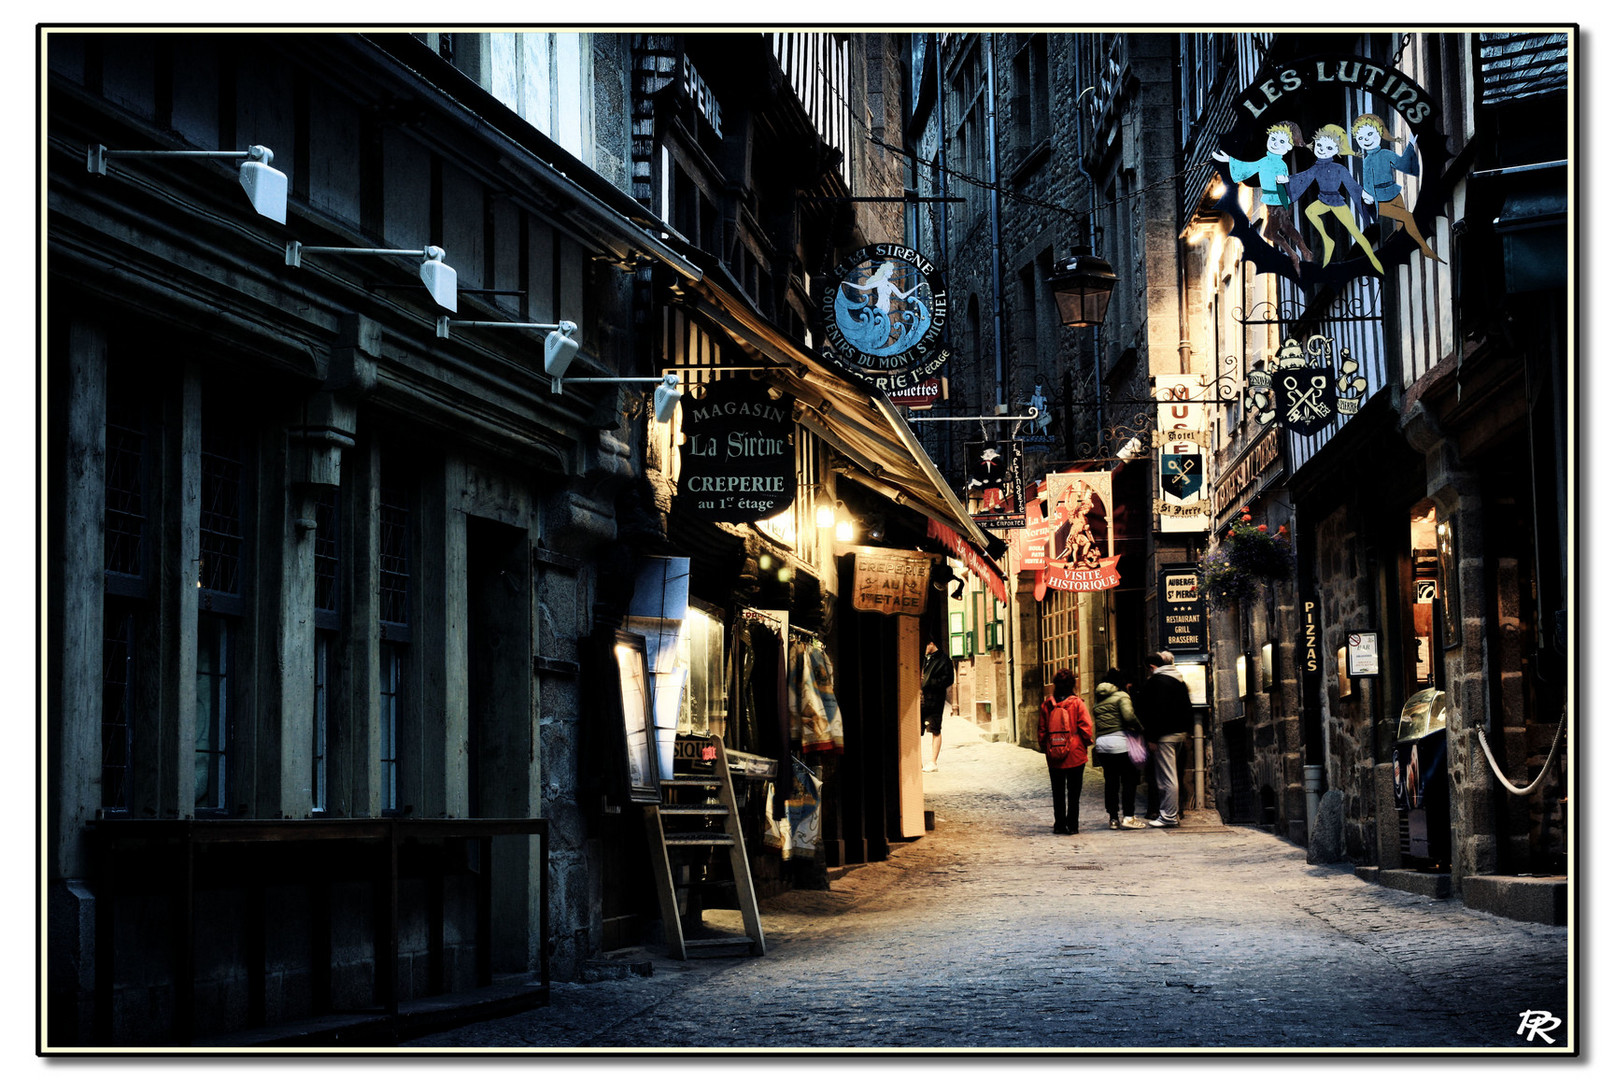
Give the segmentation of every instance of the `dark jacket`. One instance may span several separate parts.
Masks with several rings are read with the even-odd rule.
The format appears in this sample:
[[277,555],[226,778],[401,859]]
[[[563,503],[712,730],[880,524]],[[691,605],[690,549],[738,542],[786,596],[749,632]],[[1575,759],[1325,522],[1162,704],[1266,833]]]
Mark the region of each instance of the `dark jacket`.
[[927,715],[939,714],[946,703],[946,692],[955,679],[952,660],[939,649],[926,657],[922,671],[921,712]]
[[1148,742],[1159,741],[1163,736],[1188,733],[1192,725],[1190,700],[1187,688],[1174,666],[1169,665],[1158,668],[1145,681],[1136,704]]

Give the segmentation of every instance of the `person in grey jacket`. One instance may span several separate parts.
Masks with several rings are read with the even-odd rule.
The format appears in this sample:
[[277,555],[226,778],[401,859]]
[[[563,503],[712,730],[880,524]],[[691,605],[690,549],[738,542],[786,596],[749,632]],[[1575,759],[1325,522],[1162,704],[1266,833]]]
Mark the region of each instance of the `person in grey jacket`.
[[1129,755],[1126,733],[1130,732],[1142,737],[1143,727],[1134,711],[1130,696],[1125,689],[1125,677],[1118,669],[1109,669],[1095,689],[1093,714],[1095,741],[1095,760],[1104,773],[1105,803],[1111,829],[1134,829],[1146,827],[1134,815],[1139,774]]

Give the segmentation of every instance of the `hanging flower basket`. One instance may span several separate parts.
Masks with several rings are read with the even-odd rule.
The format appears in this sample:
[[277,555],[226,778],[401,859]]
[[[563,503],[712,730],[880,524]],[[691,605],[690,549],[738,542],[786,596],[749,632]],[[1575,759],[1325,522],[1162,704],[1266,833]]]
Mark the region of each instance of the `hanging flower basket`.
[[1257,596],[1270,581],[1288,576],[1294,568],[1294,554],[1286,527],[1281,526],[1276,534],[1270,533],[1268,525],[1253,525],[1249,509],[1245,508],[1238,519],[1199,562],[1200,592],[1212,609],[1225,610]]

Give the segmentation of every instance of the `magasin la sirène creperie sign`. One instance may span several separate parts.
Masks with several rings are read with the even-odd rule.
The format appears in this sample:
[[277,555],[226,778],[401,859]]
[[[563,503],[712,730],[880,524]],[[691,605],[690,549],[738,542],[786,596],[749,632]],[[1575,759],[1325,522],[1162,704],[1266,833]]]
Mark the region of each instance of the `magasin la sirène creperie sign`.
[[773,516],[791,505],[795,496],[795,452],[793,442],[792,400],[759,381],[728,377],[704,387],[698,399],[684,402],[680,489],[683,508],[704,520],[737,524],[753,522]]

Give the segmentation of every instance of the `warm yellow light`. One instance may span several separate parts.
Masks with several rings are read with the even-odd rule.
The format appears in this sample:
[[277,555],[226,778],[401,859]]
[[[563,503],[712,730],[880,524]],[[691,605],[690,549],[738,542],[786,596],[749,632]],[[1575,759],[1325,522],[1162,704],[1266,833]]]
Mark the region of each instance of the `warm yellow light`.
[[848,518],[842,518],[835,523],[835,539],[840,542],[852,542],[855,538],[855,527],[853,521]]
[[815,523],[818,528],[832,528],[835,524],[835,518],[834,507],[828,502],[822,501],[817,504],[815,512]]

